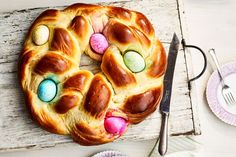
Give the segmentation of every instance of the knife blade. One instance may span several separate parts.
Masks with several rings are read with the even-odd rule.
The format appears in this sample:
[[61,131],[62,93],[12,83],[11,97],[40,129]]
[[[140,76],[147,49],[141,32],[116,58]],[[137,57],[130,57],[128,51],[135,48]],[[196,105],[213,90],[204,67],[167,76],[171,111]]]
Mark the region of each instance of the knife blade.
[[167,151],[168,143],[168,122],[169,116],[170,104],[172,89],[172,85],[174,73],[175,65],[179,47],[179,40],[176,34],[174,33],[170,46],[169,51],[168,58],[168,62],[166,72],[164,78],[164,90],[162,100],[160,104],[160,111],[162,115],[162,121],[160,133],[160,140],[158,150],[160,154],[160,155],[164,156]]

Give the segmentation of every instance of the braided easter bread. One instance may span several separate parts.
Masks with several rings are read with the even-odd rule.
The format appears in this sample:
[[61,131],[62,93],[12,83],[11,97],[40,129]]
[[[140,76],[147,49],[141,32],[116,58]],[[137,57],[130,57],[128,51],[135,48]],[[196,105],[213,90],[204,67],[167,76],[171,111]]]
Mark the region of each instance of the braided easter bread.
[[[51,132],[58,134],[70,135],[75,141],[83,145],[95,145],[110,142],[121,136],[126,131],[129,124],[135,124],[140,122],[149,115],[156,110],[162,97],[163,89],[163,78],[166,68],[166,55],[163,46],[155,36],[154,30],[151,24],[145,16],[141,13],[118,7],[93,5],[89,4],[74,4],[61,11],[53,9],[44,11],[33,23],[26,37],[22,53],[19,58],[19,78],[20,84],[24,92],[26,103],[34,119],[45,129]],[[81,70],[79,66],[81,56],[83,53],[100,62],[101,72],[94,74],[87,70]]]

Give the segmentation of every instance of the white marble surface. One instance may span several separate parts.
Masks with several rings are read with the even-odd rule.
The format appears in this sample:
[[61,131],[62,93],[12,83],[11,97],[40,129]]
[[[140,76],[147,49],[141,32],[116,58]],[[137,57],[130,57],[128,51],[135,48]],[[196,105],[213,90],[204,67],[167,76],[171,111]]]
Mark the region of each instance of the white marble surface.
[[[215,48],[221,63],[226,63],[232,61],[236,61],[236,50],[235,46],[236,38],[236,1],[232,0],[184,0],[189,32],[189,37],[191,44],[196,44],[206,51],[211,48]],[[195,139],[202,144],[203,152],[205,157],[232,157],[236,156],[236,151],[235,147],[236,143],[236,127],[230,126],[221,122],[218,118],[213,115],[208,106],[205,97],[205,87],[212,70],[211,66],[209,65],[206,73],[203,78],[197,81],[198,89],[199,109],[202,131],[202,135],[194,138]],[[61,146],[54,148],[32,151],[1,153],[0,156],[9,157],[15,156],[22,157],[38,157],[45,156],[49,157],[54,156],[60,157],[69,156],[73,157],[74,156],[87,157],[97,152],[108,149],[114,149],[119,150],[133,157],[146,157],[154,143],[152,139],[151,141],[133,142],[124,142],[108,144],[101,146],[91,147],[75,146],[65,147]],[[76,0],[68,0],[66,1],[60,0],[42,1],[26,0],[0,0],[0,12],[26,8],[33,7],[61,5],[67,5],[76,2]],[[194,69],[196,73],[198,73],[202,65],[198,58],[200,55],[194,55],[195,60],[193,61],[195,65]],[[95,0],[88,0],[85,2],[91,2]]]

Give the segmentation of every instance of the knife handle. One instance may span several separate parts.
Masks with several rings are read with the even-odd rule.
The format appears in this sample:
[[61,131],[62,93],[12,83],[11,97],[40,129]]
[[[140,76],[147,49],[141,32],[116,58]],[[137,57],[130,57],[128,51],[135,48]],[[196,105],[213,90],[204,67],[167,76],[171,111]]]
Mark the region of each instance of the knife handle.
[[168,125],[169,113],[163,112],[162,115],[162,121],[160,133],[160,140],[158,150],[161,156],[165,155],[167,151],[168,143]]

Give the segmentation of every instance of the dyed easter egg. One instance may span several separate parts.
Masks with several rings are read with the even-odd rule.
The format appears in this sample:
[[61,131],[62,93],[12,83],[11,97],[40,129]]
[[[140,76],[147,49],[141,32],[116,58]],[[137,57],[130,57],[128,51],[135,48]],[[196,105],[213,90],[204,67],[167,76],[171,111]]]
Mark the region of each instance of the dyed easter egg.
[[49,28],[46,26],[44,25],[40,25],[38,26],[33,30],[32,39],[35,44],[39,46],[44,44],[48,41],[49,37]]
[[108,42],[103,34],[97,33],[93,34],[90,38],[90,45],[93,50],[97,53],[99,54],[103,54],[108,47],[109,46]]
[[41,101],[45,102],[49,102],[53,100],[57,93],[57,87],[56,83],[52,80],[48,79],[43,80],[39,85],[38,88],[38,96]]
[[126,120],[120,117],[109,117],[105,119],[104,124],[106,131],[112,134],[117,135],[121,135],[125,132],[127,125]]
[[125,64],[128,68],[129,69],[133,72],[137,73],[143,71],[145,67],[145,62],[142,56],[138,53],[134,51],[129,51],[125,53],[124,58],[124,62]]

